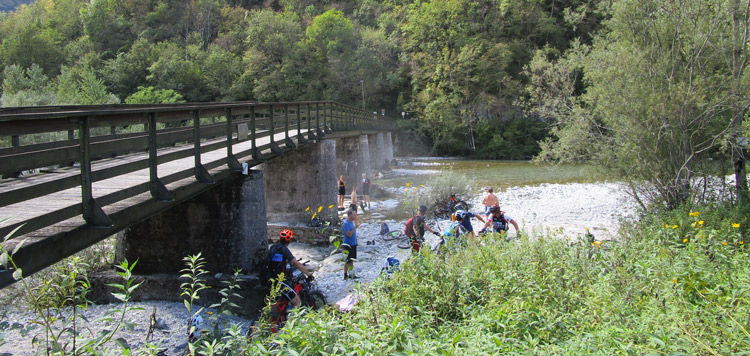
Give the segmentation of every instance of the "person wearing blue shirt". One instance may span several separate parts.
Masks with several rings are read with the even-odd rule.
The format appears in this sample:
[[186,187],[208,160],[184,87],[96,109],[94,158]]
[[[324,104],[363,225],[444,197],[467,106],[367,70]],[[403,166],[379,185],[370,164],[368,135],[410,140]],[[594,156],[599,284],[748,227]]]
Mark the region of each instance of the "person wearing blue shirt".
[[455,214],[458,214],[459,211],[462,211],[465,217],[461,223],[465,227],[468,232],[471,232],[474,237],[476,237],[476,234],[471,223],[471,218],[474,217],[478,219],[483,223],[486,223],[485,219],[480,216],[482,215],[472,213],[467,211],[463,211],[462,209],[458,209]]
[[345,254],[344,275],[344,280],[351,278],[352,279],[358,278],[352,273],[351,275],[348,273],[350,269],[353,269],[353,262],[357,257],[357,241],[356,230],[358,225],[357,222],[357,212],[353,210],[347,210],[347,217],[343,220],[342,229],[344,235],[341,247]]

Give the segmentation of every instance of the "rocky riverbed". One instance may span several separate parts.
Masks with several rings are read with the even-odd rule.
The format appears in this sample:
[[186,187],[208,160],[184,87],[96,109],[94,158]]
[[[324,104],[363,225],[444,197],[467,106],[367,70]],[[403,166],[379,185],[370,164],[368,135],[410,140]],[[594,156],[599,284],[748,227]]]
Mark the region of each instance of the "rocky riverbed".
[[[574,239],[582,235],[587,227],[600,239],[612,239],[623,223],[635,218],[636,206],[621,184],[613,183],[594,183],[590,184],[544,184],[537,186],[512,187],[498,194],[502,209],[519,223],[521,230],[530,235],[551,232],[562,238]],[[376,278],[385,264],[385,259],[391,255],[403,261],[408,258],[409,252],[398,248],[395,241],[384,241],[380,233],[381,225],[384,221],[392,231],[403,231],[404,221],[385,220],[384,212],[397,206],[398,200],[373,201],[372,209],[367,211],[358,230],[358,258],[354,270],[360,279],[343,281],[343,265],[340,254],[332,253],[334,248],[292,243],[290,247],[297,258],[308,263],[315,271],[317,287],[326,295],[329,303],[334,303]],[[186,329],[189,317],[184,304],[156,301],[135,303],[131,306],[143,309],[126,314],[126,320],[134,326],[132,330],[122,329],[112,339],[122,338],[134,349],[144,348],[151,326],[155,326],[148,342],[158,345],[162,355],[184,355],[187,351]],[[29,312],[7,308],[0,313],[0,355],[27,355],[42,354],[44,342],[33,344],[33,339],[44,340],[44,329],[33,325],[34,316]],[[111,329],[111,323],[95,322],[117,305],[96,305],[88,308],[83,314],[89,322],[79,321],[78,328],[85,339],[101,331]],[[226,323],[232,322],[239,323],[241,329],[247,330],[251,320],[233,317],[222,317]],[[482,193],[477,191],[471,202],[475,212],[482,211],[481,205]],[[205,321],[218,317],[213,310],[206,310],[201,314]],[[480,228],[481,222],[474,221],[475,228]],[[445,228],[448,222],[443,222],[438,228]],[[151,322],[153,314],[156,323]]]

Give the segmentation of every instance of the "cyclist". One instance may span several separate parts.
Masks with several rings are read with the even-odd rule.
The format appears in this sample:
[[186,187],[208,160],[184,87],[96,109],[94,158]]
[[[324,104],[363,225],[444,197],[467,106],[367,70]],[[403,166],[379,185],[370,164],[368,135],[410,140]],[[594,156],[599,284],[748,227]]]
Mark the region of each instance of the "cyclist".
[[438,235],[438,233],[425,223],[424,216],[427,210],[427,206],[422,205],[418,207],[418,211],[417,215],[413,217],[412,224],[412,231],[411,235],[407,229],[406,235],[410,237],[412,245],[412,252],[419,252],[421,248],[422,243],[424,240],[424,236],[425,230],[432,232],[434,234]]
[[466,219],[466,212],[462,211],[457,211],[454,215],[455,221],[452,222],[446,231],[443,232],[443,239],[447,246],[462,246],[466,244],[465,238],[468,232],[462,223]]
[[491,215],[485,224],[482,230],[485,231],[492,226],[490,231],[502,233],[506,233],[506,240],[511,239],[507,236],[508,224],[512,224],[517,234],[518,234],[519,230],[517,223],[508,215],[503,211],[501,211],[499,206],[494,206],[490,208]]
[[468,231],[472,233],[472,236],[476,237],[476,234],[471,223],[471,218],[474,217],[481,221],[481,222],[486,224],[486,220],[479,214],[476,214],[471,212],[465,211],[462,205],[457,205],[455,214],[454,212],[454,217],[461,210],[464,214],[464,218],[462,224],[466,229]]
[[291,281],[291,277],[292,269],[286,267],[291,264],[308,277],[309,280],[313,280],[314,278],[311,272],[300,262],[292,254],[288,247],[294,235],[290,229],[285,229],[280,232],[279,239],[279,243],[271,246],[267,253],[266,264],[267,278],[273,278],[284,272],[284,280],[281,284],[280,294],[277,298],[284,298],[291,302],[293,309],[301,305],[301,300],[293,288],[286,283]]

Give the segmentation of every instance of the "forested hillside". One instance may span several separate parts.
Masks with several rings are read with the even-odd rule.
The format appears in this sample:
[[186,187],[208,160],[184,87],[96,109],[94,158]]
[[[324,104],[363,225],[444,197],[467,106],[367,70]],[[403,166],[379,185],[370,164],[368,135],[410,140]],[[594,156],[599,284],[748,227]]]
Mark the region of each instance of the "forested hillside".
[[517,103],[528,80],[522,71],[539,48],[556,53],[566,50],[574,37],[589,42],[589,33],[598,27],[600,17],[588,1],[482,1],[460,0],[443,1],[361,0],[334,1],[318,0],[243,1],[234,0],[39,0],[19,11],[0,17],[0,67],[3,71],[2,105],[7,106],[58,104],[133,103],[176,101],[199,102],[247,100],[269,101],[329,99],[396,116],[404,116],[403,128],[413,133],[438,154],[474,154],[487,158],[527,158],[539,151],[537,141],[546,137],[546,127],[539,118],[524,115]]
[[34,1],[35,0],[3,0],[0,4],[0,12],[8,12],[13,11],[19,6],[24,4],[28,4]]
[[405,141],[442,155],[473,155],[479,158],[536,158],[558,162],[594,162],[625,179],[652,184],[643,193],[673,207],[691,199],[691,178],[736,167],[744,172],[744,156],[739,137],[748,136],[746,116],[750,102],[750,79],[747,75],[750,8],[740,0],[690,1],[622,0],[380,0],[39,0],[15,12],[0,14],[0,60],[3,106],[68,104],[177,102],[333,100],[400,118],[400,133],[410,135]]

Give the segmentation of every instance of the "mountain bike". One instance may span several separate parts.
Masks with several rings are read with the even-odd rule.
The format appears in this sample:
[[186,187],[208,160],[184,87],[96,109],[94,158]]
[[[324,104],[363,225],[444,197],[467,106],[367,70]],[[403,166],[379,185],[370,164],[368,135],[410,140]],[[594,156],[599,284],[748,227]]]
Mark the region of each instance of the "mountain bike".
[[322,235],[326,235],[334,237],[334,239],[338,237],[343,237],[343,232],[341,228],[342,222],[340,218],[333,222],[324,220],[319,217],[314,217],[306,224],[310,227],[316,228],[318,232]]
[[450,219],[452,214],[456,211],[459,206],[465,210],[469,210],[470,208],[469,204],[465,201],[461,199],[457,198],[455,194],[451,194],[451,196],[446,200],[442,202],[436,204],[433,210],[433,214],[436,218],[441,219]]
[[[294,270],[290,286],[300,297],[303,307],[308,307],[314,310],[322,309],[327,303],[326,298],[322,292],[312,287],[313,278],[308,278],[298,270]],[[274,334],[283,326],[288,316],[288,310],[291,302],[283,298],[277,298],[276,303],[271,308],[271,314],[270,318],[271,326],[271,330]],[[308,260],[302,264],[307,264]]]

